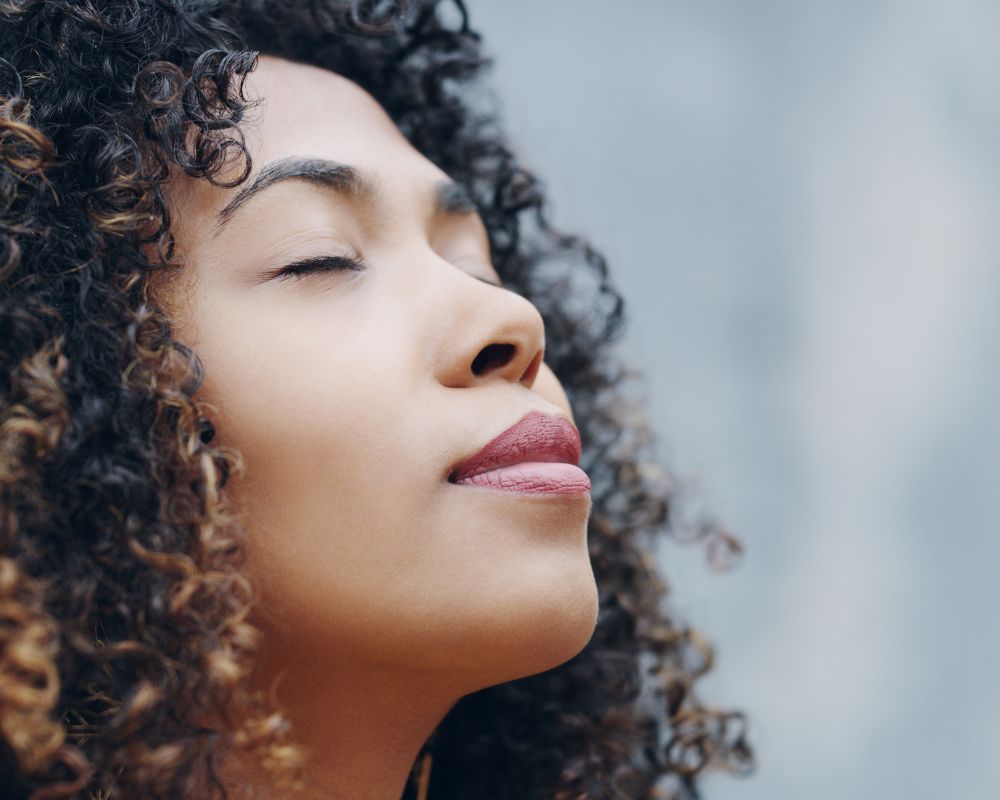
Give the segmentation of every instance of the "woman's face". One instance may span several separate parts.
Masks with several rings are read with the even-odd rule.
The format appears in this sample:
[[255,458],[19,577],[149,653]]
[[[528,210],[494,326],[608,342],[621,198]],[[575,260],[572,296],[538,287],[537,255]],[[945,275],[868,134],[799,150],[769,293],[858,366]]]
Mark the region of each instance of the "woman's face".
[[[248,182],[230,190],[175,174],[168,188],[178,253],[185,265],[184,280],[164,289],[176,336],[199,354],[207,374],[200,394],[216,407],[217,442],[240,450],[248,469],[226,486],[248,534],[248,573],[262,600],[254,619],[287,660],[306,653],[313,663],[348,662],[442,673],[462,692],[551,668],[574,656],[588,642],[596,622],[597,596],[586,540],[590,493],[538,494],[498,491],[448,482],[450,469],[532,411],[572,417],[566,394],[542,359],[546,337],[539,312],[524,297],[497,285],[484,225],[440,170],[410,145],[375,100],[355,84],[331,72],[263,55],[247,83],[247,96],[265,98],[243,126],[254,169]],[[320,179],[278,179],[248,197],[241,193],[274,163],[303,158],[351,166]],[[276,277],[270,271],[301,260],[322,256],[363,258],[363,266]],[[242,163],[220,177],[236,176]]]

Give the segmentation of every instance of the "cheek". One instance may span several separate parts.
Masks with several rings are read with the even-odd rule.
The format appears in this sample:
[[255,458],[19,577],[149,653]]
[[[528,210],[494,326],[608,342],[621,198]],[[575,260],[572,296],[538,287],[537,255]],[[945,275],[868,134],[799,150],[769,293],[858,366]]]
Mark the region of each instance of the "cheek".
[[421,403],[413,362],[392,331],[359,329],[346,315],[337,321],[330,312],[312,317],[302,312],[282,315],[273,305],[265,317],[231,307],[215,315],[202,313],[195,348],[205,365],[204,397],[217,409],[218,443],[240,451],[247,471],[227,484],[226,491],[248,535],[247,571],[275,625],[294,628],[314,623],[320,627],[309,636],[329,636],[378,607],[394,572],[411,569],[426,555],[426,531],[415,530],[435,517],[433,506],[449,453],[426,442],[435,420],[428,417],[428,403]]
[[350,498],[379,480],[391,480],[397,460],[397,428],[406,423],[410,379],[396,337],[372,335],[332,321],[312,320],[306,315],[281,315],[272,310],[269,318],[219,319],[206,328],[196,348],[205,364],[204,395],[219,409],[219,441],[239,449],[248,465],[247,479],[276,505],[294,507],[297,494],[319,492],[332,500]]
[[205,380],[199,393],[216,408],[218,443],[238,449],[248,466],[245,476],[232,484],[243,506],[257,519],[273,516],[290,517],[296,510],[324,498],[330,503],[353,499],[354,508],[375,475],[391,476],[390,453],[374,445],[380,430],[390,436],[406,391],[389,339],[352,332],[348,319],[339,324],[331,314],[283,313],[281,299],[276,299],[266,311],[234,303],[225,308],[206,305],[200,316],[194,348],[205,366]]
[[[548,668],[573,655],[588,640],[596,616],[596,590],[586,547],[586,510],[470,496],[441,481],[454,454],[454,442],[437,442],[451,423],[452,403],[469,403],[416,371],[420,362],[399,343],[412,340],[391,329],[370,330],[332,314],[282,313],[280,302],[259,310],[220,302],[214,312],[202,312],[196,349],[205,366],[204,396],[217,407],[219,443],[235,447],[244,456],[248,471],[225,487],[248,538],[247,573],[261,599],[255,621],[290,653],[298,641],[309,645],[311,657],[326,647],[383,663],[418,662],[427,669],[468,672],[469,688]],[[533,388],[540,396],[569,413],[567,397],[552,371],[543,364]],[[483,652],[491,652],[492,675],[483,676]]]
[[197,307],[197,337],[192,346],[204,362],[206,377],[202,392],[218,409],[220,441],[241,449],[249,465],[289,468],[296,463],[308,468],[317,459],[327,459],[336,454],[347,461],[357,461],[366,430],[381,424],[398,401],[400,353],[392,330],[378,336],[358,325],[361,314],[341,293],[324,292],[322,283],[314,285],[238,292],[205,287]]

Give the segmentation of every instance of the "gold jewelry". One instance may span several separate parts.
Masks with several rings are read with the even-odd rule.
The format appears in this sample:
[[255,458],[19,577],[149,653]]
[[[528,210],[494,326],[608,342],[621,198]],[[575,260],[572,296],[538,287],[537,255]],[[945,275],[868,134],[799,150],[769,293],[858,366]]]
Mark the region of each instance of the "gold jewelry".
[[429,749],[423,756],[421,761],[417,789],[417,800],[427,800],[427,793],[429,784],[432,762],[432,754]]

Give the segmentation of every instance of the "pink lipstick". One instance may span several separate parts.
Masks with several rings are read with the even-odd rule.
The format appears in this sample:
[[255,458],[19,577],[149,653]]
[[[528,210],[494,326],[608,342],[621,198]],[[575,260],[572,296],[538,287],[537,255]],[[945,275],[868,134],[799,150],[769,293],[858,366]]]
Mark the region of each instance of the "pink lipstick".
[[576,495],[589,493],[591,486],[589,478],[578,465],[581,453],[581,442],[579,433],[573,423],[564,417],[531,412],[517,423],[497,436],[476,453],[456,466],[449,475],[449,481],[461,485],[468,485],[502,491],[535,494]]

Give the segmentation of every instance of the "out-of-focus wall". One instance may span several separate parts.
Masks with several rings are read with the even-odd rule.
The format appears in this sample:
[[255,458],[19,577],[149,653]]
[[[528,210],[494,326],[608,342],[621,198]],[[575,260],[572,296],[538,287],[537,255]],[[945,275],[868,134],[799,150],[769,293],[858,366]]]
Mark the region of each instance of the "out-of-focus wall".
[[677,608],[716,642],[719,659],[714,675],[703,683],[706,700],[748,710],[760,768],[747,782],[718,776],[707,784],[709,800],[867,800],[1000,797],[1000,602],[1000,86],[1000,5],[993,0],[874,0],[841,2],[677,0],[470,0],[471,18],[497,60],[493,79],[520,156],[547,180],[557,225],[586,233],[608,255],[632,315],[626,349],[648,372],[648,394],[667,464],[695,485],[691,497],[728,523],[749,549],[738,571],[719,577],[705,568],[702,552],[667,543],[660,553]]

